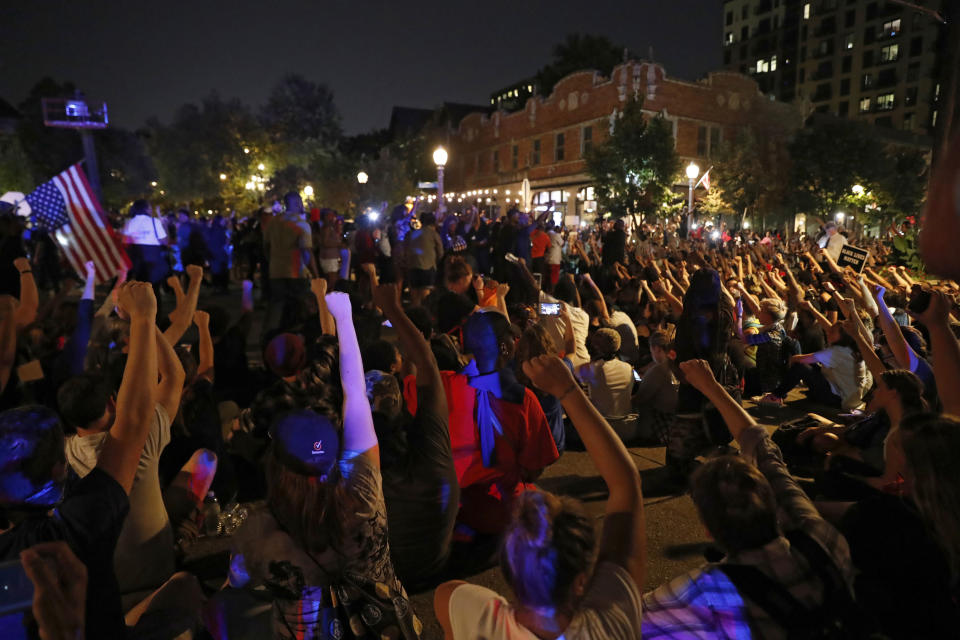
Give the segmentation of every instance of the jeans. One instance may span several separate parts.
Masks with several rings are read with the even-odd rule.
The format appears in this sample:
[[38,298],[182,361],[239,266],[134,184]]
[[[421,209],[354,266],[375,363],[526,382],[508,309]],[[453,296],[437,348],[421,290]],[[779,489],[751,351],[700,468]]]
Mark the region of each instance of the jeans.
[[836,408],[840,408],[843,400],[834,393],[829,382],[825,377],[819,364],[809,365],[796,363],[790,366],[785,374],[781,383],[773,392],[776,397],[783,398],[802,381],[807,385],[809,392],[807,397],[815,402]]

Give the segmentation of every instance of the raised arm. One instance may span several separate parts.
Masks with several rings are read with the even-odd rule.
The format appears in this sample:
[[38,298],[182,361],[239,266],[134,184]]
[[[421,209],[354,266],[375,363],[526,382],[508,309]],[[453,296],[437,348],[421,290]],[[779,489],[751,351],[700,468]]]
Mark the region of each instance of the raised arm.
[[899,326],[894,319],[884,300],[885,289],[881,286],[874,288],[874,296],[879,312],[878,321],[887,341],[889,347],[896,360],[899,367],[912,371],[916,368],[915,364],[919,358],[907,342]]
[[212,338],[209,327],[210,317],[208,313],[198,309],[194,314],[194,323],[197,327],[198,337],[198,347],[199,353],[197,374],[199,378],[204,378],[210,382],[214,381],[215,362],[214,361],[214,348]]
[[170,344],[177,344],[187,330],[193,322],[193,317],[197,307],[200,289],[203,279],[203,268],[197,265],[188,265],[185,270],[189,277],[189,283],[186,295],[178,304],[176,309],[170,315],[171,324],[163,334]]
[[151,284],[142,282],[129,282],[119,291],[118,304],[130,318],[129,354],[116,404],[116,417],[113,425],[107,433],[98,461],[98,467],[111,476],[129,493],[132,487],[142,450],[152,424],[156,401],[156,384],[158,373],[157,337],[155,324],[156,310],[156,300]]
[[156,386],[156,402],[162,406],[171,420],[175,417],[178,411],[185,378],[185,373],[181,363],[173,347],[166,339],[163,333],[156,327],[157,357],[158,374],[160,379]]
[[926,311],[915,317],[926,326],[930,335],[931,351],[936,355],[933,359],[933,367],[937,390],[945,413],[960,415],[960,344],[954,336],[949,325],[949,316],[951,305],[950,298],[943,292],[937,291],[932,293],[930,303]]
[[22,328],[34,322],[39,306],[39,296],[29,260],[22,257],[14,259],[14,265],[18,270],[20,278],[20,292],[19,305],[16,311],[16,322],[18,328]]
[[609,312],[603,295],[598,286],[589,274],[585,274],[583,277],[584,280],[593,291],[599,300],[601,309],[600,308],[602,319],[609,321]]
[[344,398],[343,405],[343,443],[344,455],[349,458],[359,455],[366,456],[375,466],[380,467],[379,448],[370,407],[366,393],[366,385],[362,360],[352,316],[352,310],[349,295],[341,292],[335,292],[326,295],[327,306],[335,321],[339,345],[340,375]]
[[633,576],[638,588],[642,592],[645,578],[646,542],[643,505],[639,474],[623,443],[576,383],[569,369],[559,358],[552,356],[540,356],[523,364],[523,371],[537,388],[558,398],[578,433],[595,466],[599,469],[609,492],[602,536],[598,552],[598,560],[613,562],[625,568]]
[[327,308],[326,295],[328,284],[326,278],[321,277],[311,279],[310,287],[317,303],[321,330],[324,335],[336,335],[336,325],[332,316]]
[[566,303],[560,303],[560,307],[559,318],[563,321],[564,331],[563,340],[564,354],[569,356],[576,352],[576,338],[573,326]]
[[447,416],[448,410],[445,391],[437,363],[429,344],[401,307],[399,288],[394,284],[383,284],[374,289],[374,303],[381,309],[396,331],[400,348],[405,358],[411,361],[416,368],[416,380],[418,399],[417,408],[426,406],[434,415]]

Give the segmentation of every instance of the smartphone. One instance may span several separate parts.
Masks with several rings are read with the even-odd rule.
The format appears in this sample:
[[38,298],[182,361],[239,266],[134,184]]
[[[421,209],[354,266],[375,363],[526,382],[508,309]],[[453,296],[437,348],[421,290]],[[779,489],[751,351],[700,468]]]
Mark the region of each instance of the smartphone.
[[639,374],[636,370],[633,370],[633,375],[635,382],[639,382],[642,380],[640,375]]
[[560,312],[560,303],[552,303],[540,302],[540,316],[558,316]]
[[534,273],[533,275],[537,289],[541,289],[542,287],[542,274],[540,273]]
[[33,585],[24,572],[20,558],[0,563],[0,638],[12,640],[27,640],[26,628],[24,624],[24,614],[31,609],[33,597]]

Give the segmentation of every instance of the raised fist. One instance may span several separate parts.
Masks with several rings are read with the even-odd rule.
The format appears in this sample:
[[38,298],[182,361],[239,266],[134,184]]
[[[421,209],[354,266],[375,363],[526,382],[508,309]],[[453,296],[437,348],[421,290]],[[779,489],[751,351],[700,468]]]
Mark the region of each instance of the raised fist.
[[124,284],[118,292],[118,305],[130,318],[151,319],[155,318],[157,310],[157,302],[151,283],[132,281]]

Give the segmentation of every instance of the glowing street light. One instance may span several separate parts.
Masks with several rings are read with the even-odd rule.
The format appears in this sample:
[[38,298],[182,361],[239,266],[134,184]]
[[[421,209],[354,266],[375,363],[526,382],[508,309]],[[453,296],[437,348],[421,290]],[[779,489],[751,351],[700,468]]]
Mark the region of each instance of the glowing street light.
[[264,171],[265,170],[265,166],[263,163],[259,163],[256,168],[260,171]]
[[437,180],[438,212],[442,214],[446,209],[443,197],[443,184],[444,168],[448,160],[448,152],[441,146],[435,149],[433,153],[433,159],[437,169]]
[[224,173],[220,173],[219,175],[219,179],[222,181],[224,181],[227,179],[227,175]]
[[837,212],[835,215],[836,222],[842,224],[845,218],[846,217],[844,212]]
[[156,181],[151,181],[150,183],[151,187],[155,187],[154,188],[158,186],[158,182]]
[[312,186],[310,185],[306,185],[303,190],[304,195],[308,198],[312,198],[314,194],[314,190]]
[[249,147],[245,147],[244,146],[243,151],[245,154],[249,154],[250,152],[250,151]]
[[357,175],[357,179],[358,183],[362,185],[367,183],[369,178],[368,174],[361,170]]
[[863,186],[859,184],[855,184],[852,188],[852,191],[855,195],[860,196],[864,194],[865,190]]

